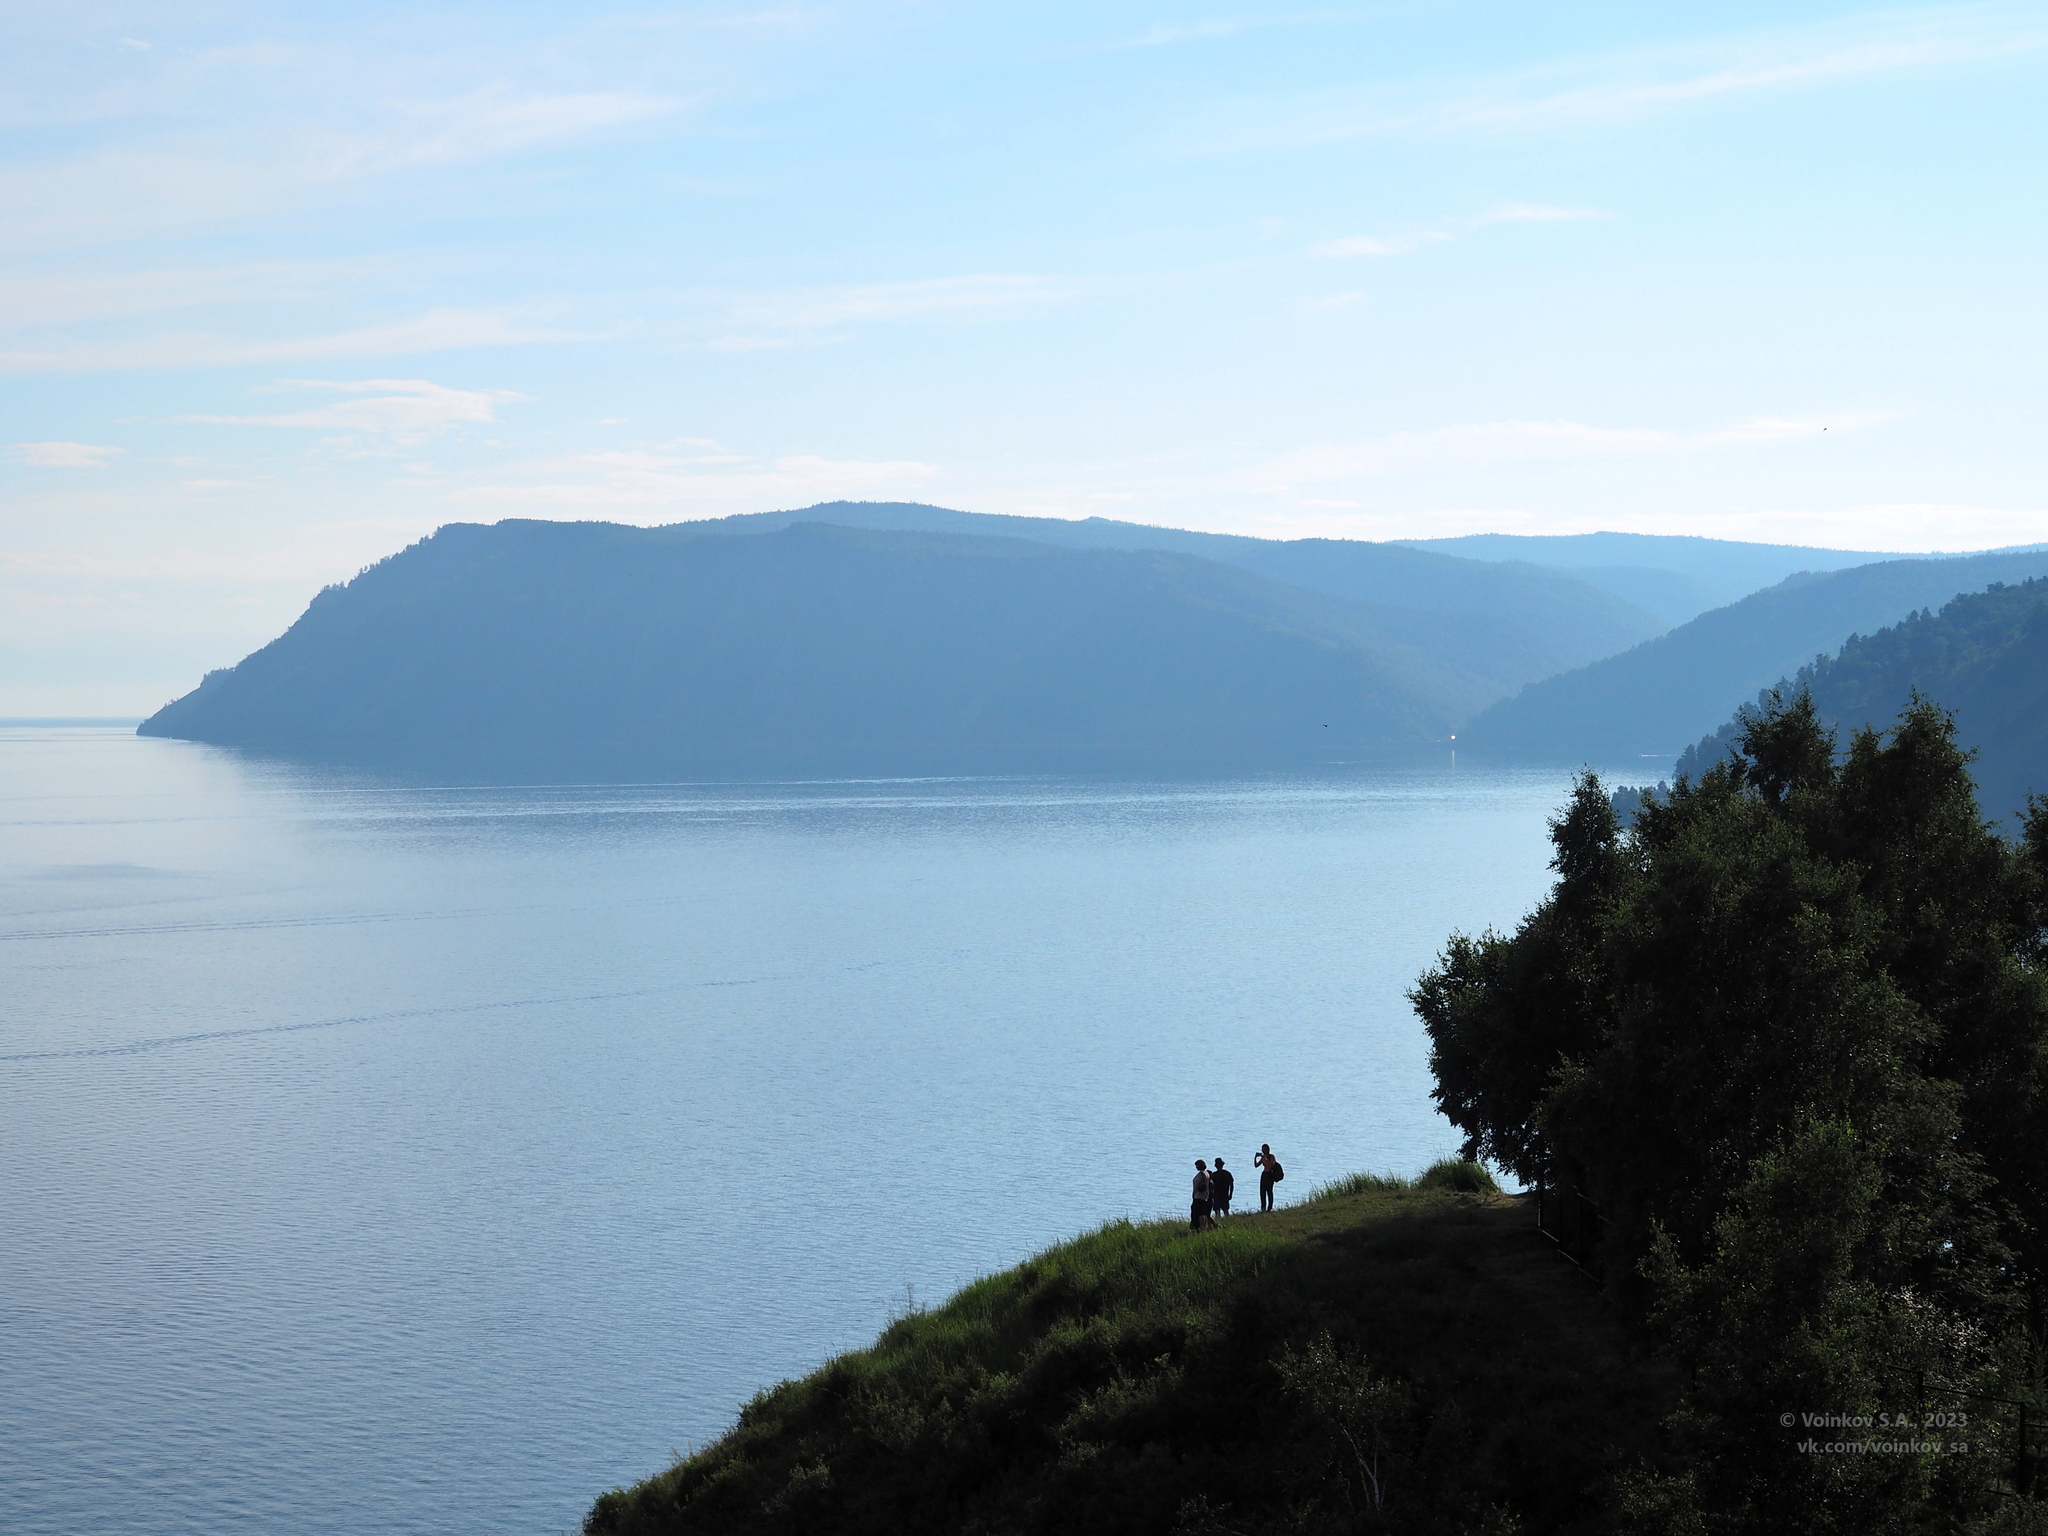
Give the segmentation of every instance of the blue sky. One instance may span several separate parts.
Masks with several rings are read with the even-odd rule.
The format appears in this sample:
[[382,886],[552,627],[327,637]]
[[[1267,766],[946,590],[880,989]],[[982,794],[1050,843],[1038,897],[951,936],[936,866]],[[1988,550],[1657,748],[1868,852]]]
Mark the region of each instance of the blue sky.
[[2047,7],[1831,9],[1785,5],[852,5],[601,7],[18,3],[0,18],[0,713],[147,711],[285,628],[314,591],[446,522],[517,515],[661,522],[857,496],[1299,537],[1629,529],[1911,551],[2048,540]]

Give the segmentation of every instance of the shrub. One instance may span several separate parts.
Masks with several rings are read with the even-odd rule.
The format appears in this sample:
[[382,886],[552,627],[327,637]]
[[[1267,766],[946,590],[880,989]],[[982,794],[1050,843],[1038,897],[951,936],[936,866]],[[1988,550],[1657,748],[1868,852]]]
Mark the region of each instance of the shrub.
[[1499,1185],[1491,1173],[1480,1162],[1455,1158],[1443,1158],[1432,1165],[1415,1182],[1415,1187],[1427,1190],[1443,1190],[1470,1194],[1499,1193]]

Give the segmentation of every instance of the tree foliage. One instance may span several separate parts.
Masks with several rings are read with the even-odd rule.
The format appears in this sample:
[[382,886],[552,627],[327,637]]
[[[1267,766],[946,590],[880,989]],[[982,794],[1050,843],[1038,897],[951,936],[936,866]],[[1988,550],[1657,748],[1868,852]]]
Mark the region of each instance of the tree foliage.
[[[1695,1389],[1678,1429],[1698,1461],[1687,1480],[1658,1491],[1663,1526],[1682,1525],[1671,1500],[1715,1530],[1945,1529],[2011,1489],[2021,1470],[2013,1399],[2040,1403],[2043,1286],[2048,1280],[2048,1142],[2038,1123],[2048,1083],[2048,985],[2043,973],[2048,804],[2035,802],[2017,844],[1985,825],[1950,715],[1917,696],[1885,737],[1864,729],[1842,748],[1805,693],[1771,695],[1746,719],[1732,756],[1641,805],[1624,831],[1598,779],[1584,774],[1552,828],[1556,887],[1513,935],[1455,936],[1412,995],[1432,1039],[1437,1102],[1466,1136],[1465,1153],[1578,1192],[1601,1210],[1600,1268],[1615,1299],[1654,1326],[1690,1369]],[[1802,1453],[1782,1414],[1911,1411],[1964,1402],[1982,1428],[1968,1455]]]

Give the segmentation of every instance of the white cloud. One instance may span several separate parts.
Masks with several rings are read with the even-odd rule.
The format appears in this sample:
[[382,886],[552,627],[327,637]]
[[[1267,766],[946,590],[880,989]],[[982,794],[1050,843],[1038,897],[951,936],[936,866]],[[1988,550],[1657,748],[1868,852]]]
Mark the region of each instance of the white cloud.
[[1819,441],[1824,433],[1845,434],[1888,419],[1881,413],[1841,413],[1813,418],[1759,418],[1714,430],[1687,432],[1661,428],[1607,427],[1563,420],[1472,423],[1388,435],[1362,443],[1312,446],[1233,474],[1233,483],[1275,494],[1425,468],[1524,461],[1626,457],[1699,451],[1735,445]]
[[1819,86],[1862,78],[1969,63],[2038,49],[2048,42],[2048,30],[2024,11],[1967,6],[1937,10],[1881,12],[1818,25],[1778,28],[1677,45],[1586,56],[1535,69],[1424,91],[1382,84],[1287,98],[1241,98],[1200,123],[1184,123],[1173,130],[1172,148],[1183,153],[1234,153],[1300,148],[1359,138],[1407,135],[1605,127],[1726,97]]
[[494,404],[524,398],[511,392],[458,390],[424,380],[378,379],[358,381],[284,380],[271,387],[280,390],[325,390],[355,397],[301,411],[258,415],[190,415],[179,419],[196,423],[321,429],[392,437],[404,443],[460,426],[495,422]]
[[1579,207],[1539,205],[1516,202],[1508,202],[1493,207],[1471,221],[1474,227],[1498,223],[1545,223],[1578,222],[1603,219],[1610,216],[1603,210]]
[[1965,62],[2040,47],[2039,32],[2000,36],[1943,31],[1957,19],[1967,28],[1969,19],[1929,17],[1908,23],[1896,34],[1836,43],[1820,41],[1784,48],[1764,39],[1742,51],[1746,56],[1724,65],[1660,80],[1617,80],[1518,99],[1474,100],[1452,106],[1447,121],[1472,126],[1531,126],[1624,120],[1655,111],[1729,95],[1826,83],[1854,77]]
[[1448,242],[1454,236],[1443,231],[1423,231],[1409,234],[1382,237],[1358,236],[1319,242],[1310,246],[1309,253],[1316,257],[1333,258],[1362,256],[1379,257],[1408,254],[1432,245]]
[[519,95],[500,85],[459,97],[390,103],[394,120],[371,132],[341,137],[321,146],[313,158],[327,163],[334,176],[356,176],[407,167],[456,164],[569,141],[675,114],[683,104],[676,99],[634,92]]
[[1186,42],[1218,40],[1238,36],[1256,24],[1240,20],[1212,19],[1193,23],[1156,25],[1144,33],[1121,42],[1107,45],[1110,49],[1134,49],[1164,46]]
[[1090,285],[1079,280],[1038,275],[997,273],[893,282],[784,290],[731,296],[725,301],[727,322],[743,329],[715,338],[708,344],[719,351],[750,351],[788,347],[859,323],[913,319],[930,316],[989,314],[1063,302],[1090,291]]
[[124,453],[122,448],[63,441],[15,444],[9,451],[9,456],[19,462],[43,468],[102,468]]
[[1309,246],[1309,255],[1323,258],[1402,256],[1453,240],[1464,234],[1495,224],[1584,222],[1609,217],[1603,210],[1510,202],[1497,205],[1477,215],[1454,222],[1448,229],[1418,230],[1383,236],[1354,236],[1322,241]]
[[238,361],[262,361],[301,358],[391,355],[487,346],[561,342],[582,339],[577,333],[547,328],[518,326],[498,314],[443,308],[401,321],[322,336],[251,345],[243,349]]
[[124,319],[182,309],[218,306],[273,305],[322,297],[397,278],[419,279],[424,263],[418,255],[224,264],[210,267],[142,269],[94,268],[71,263],[39,273],[0,273],[0,327],[15,329]]
[[268,341],[238,341],[203,333],[162,333],[118,341],[61,344],[52,347],[0,350],[0,372],[84,372],[138,369],[235,366],[332,358],[396,356],[487,346],[552,343],[584,339],[579,333],[516,324],[499,314],[440,308],[409,319],[337,333]]
[[[17,251],[129,240],[240,221],[334,194],[349,184],[405,172],[466,164],[585,140],[681,112],[679,100],[635,92],[521,94],[496,86],[447,98],[308,103],[294,127],[261,131],[155,133],[59,159],[0,168],[0,236]],[[351,117],[369,119],[361,127],[336,120]]]
[[1099,45],[1099,51],[1110,52],[1225,40],[1256,30],[1300,27],[1345,19],[1343,13],[1324,10],[1291,14],[1265,14],[1247,17],[1217,17],[1181,23],[1160,23],[1135,36]]

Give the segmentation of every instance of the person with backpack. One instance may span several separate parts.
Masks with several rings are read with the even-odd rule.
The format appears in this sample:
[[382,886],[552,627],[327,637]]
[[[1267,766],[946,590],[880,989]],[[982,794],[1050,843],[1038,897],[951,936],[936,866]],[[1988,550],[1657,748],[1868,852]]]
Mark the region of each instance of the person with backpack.
[[1262,1144],[1260,1152],[1254,1156],[1254,1166],[1261,1168],[1260,1189],[1260,1209],[1262,1213],[1273,1210],[1273,1186],[1284,1177],[1284,1171],[1278,1160],[1273,1154],[1269,1145]]
[[1234,1189],[1234,1176],[1225,1167],[1223,1159],[1219,1156],[1215,1161],[1210,1177],[1210,1212],[1212,1225],[1216,1219],[1228,1216],[1231,1199]]
[[1211,1191],[1211,1180],[1208,1173],[1205,1160],[1197,1159],[1195,1165],[1196,1170],[1193,1181],[1191,1215],[1191,1230],[1200,1232],[1209,1219]]

